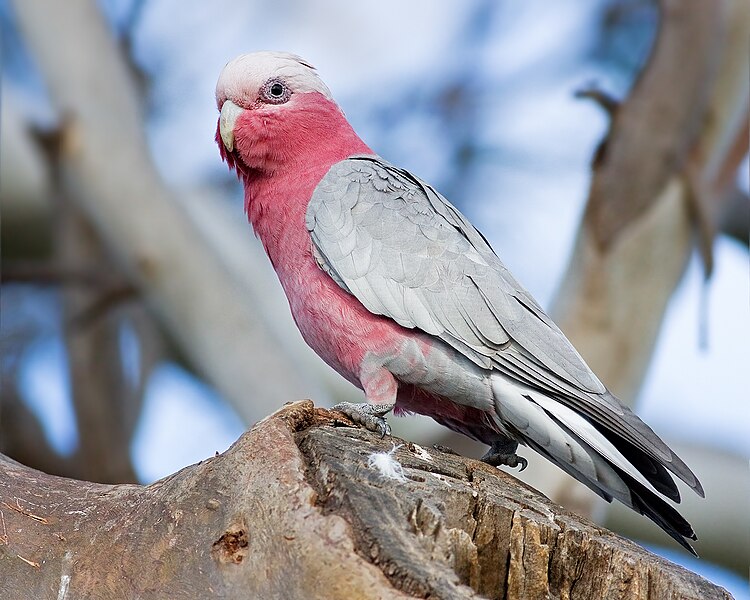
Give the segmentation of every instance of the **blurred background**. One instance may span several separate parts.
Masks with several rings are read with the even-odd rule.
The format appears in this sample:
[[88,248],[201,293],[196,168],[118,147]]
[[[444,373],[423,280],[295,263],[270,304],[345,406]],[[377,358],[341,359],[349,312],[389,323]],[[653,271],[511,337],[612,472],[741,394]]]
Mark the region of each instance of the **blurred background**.
[[[243,215],[241,186],[220,160],[214,139],[218,114],[212,92],[222,65],[239,53],[267,49],[295,52],[315,65],[361,137],[379,154],[432,183],[478,226],[513,273],[552,314],[607,385],[620,394],[694,469],[706,487],[706,501],[686,496],[682,511],[698,532],[700,560],[692,560],[645,519],[595,501],[537,460],[520,476],[550,496],[729,588],[737,598],[750,598],[745,580],[750,554],[750,425],[747,384],[750,331],[748,248],[748,48],[750,12],[743,1],[683,2],[684,17],[670,0],[501,1],[483,0],[325,2],[226,0],[205,3],[170,0],[0,0],[2,71],[0,146],[1,273],[0,304],[0,450],[24,464],[52,473],[98,481],[148,483],[227,448],[246,427],[290,400],[309,397],[321,406],[362,397],[303,344],[270,266]],[[485,450],[421,417],[391,418],[395,434],[425,445],[440,443],[477,457]],[[611,214],[623,216],[607,229],[597,217],[619,189],[624,198]],[[629,212],[640,194],[645,203],[636,220]],[[614,321],[604,334],[592,326],[597,319]],[[643,191],[655,164],[660,173],[649,190]],[[591,254],[592,240],[602,240],[602,257]],[[624,152],[637,161],[617,163]],[[651,106],[663,111],[654,124]]]

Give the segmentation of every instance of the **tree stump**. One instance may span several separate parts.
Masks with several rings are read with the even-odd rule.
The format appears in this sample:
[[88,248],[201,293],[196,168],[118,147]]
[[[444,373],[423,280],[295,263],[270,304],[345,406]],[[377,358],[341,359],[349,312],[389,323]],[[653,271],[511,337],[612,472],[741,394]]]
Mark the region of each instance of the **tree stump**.
[[[0,456],[0,596],[4,599],[162,598],[339,599],[443,598],[448,599],[489,598],[727,599],[732,596],[710,582],[568,512],[505,473],[478,461],[342,426],[342,416],[304,401],[289,404],[245,433],[229,450],[148,486],[95,484],[47,475]],[[387,478],[367,460],[372,453],[390,451],[403,468],[404,479]]]

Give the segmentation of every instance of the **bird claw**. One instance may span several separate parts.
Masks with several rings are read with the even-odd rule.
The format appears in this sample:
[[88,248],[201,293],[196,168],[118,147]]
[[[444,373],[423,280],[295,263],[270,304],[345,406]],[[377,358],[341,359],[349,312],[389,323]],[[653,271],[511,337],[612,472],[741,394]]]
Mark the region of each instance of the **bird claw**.
[[499,466],[503,465],[513,468],[520,466],[519,472],[525,470],[528,465],[528,460],[515,453],[518,446],[517,442],[511,440],[509,441],[497,441],[493,443],[491,447],[480,460],[493,466]]
[[528,465],[527,459],[516,454],[492,454],[489,452],[480,459],[484,462],[493,466],[506,466],[513,468],[520,466],[519,472],[522,472]]
[[355,423],[363,426],[368,430],[380,434],[381,439],[387,435],[391,435],[391,428],[383,416],[391,411],[395,405],[393,404],[384,404],[354,403],[344,402],[336,405],[331,409],[341,412]]
[[391,436],[391,427],[383,417],[377,418],[375,426],[380,434],[381,439],[385,437],[386,435]]

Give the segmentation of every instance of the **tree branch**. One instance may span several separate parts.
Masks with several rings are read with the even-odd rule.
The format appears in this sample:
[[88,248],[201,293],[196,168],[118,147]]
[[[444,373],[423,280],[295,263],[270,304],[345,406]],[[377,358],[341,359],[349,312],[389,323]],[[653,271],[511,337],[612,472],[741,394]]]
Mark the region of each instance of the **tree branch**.
[[[130,430],[121,425],[135,421],[141,405],[141,398],[132,397],[126,382],[120,339],[122,323],[116,310],[104,310],[91,317],[91,306],[97,306],[100,292],[94,288],[73,287],[63,290],[63,327],[79,441],[77,471],[83,479],[105,483],[124,483],[137,481],[130,459]],[[78,208],[66,198],[61,203],[58,224],[58,254],[65,263],[80,265],[91,270],[105,269],[109,262],[98,238]]]
[[[394,449],[393,442],[362,430],[330,427],[338,417],[305,401],[289,405],[259,423],[225,452],[148,486],[106,486],[47,476],[0,456],[0,579],[10,597],[64,598],[280,598],[375,599],[416,597],[529,599],[555,597],[658,599],[728,599],[730,594],[695,575],[565,511],[505,473],[474,460],[402,443]],[[368,465],[368,453],[391,452],[404,468],[405,483],[386,478]]]
[[[648,65],[643,69],[628,98],[613,115],[605,152],[594,175],[584,220],[599,249],[613,245],[623,231],[653,206],[655,196],[663,190],[674,173],[683,167],[707,109],[709,93],[715,81],[720,57],[723,28],[722,16],[715,3],[689,2],[678,0],[662,0],[659,32]],[[687,68],[683,57],[688,47],[693,58]]]
[[[564,279],[552,309],[553,316],[599,377],[623,400],[632,404],[640,388],[668,302],[683,273],[692,249],[696,221],[717,219],[725,195],[711,197],[711,210],[697,209],[694,199],[697,181],[702,189],[711,189],[719,174],[736,167],[743,155],[732,142],[747,127],[736,115],[745,113],[749,102],[747,84],[730,84],[733,80],[744,81],[748,78],[736,76],[740,65],[750,68],[744,42],[750,34],[750,9],[740,0],[709,3],[663,0],[660,29],[654,51],[631,95],[618,108],[608,134],[606,148],[594,172],[586,211]],[[683,57],[688,48],[695,59],[686,64]]]
[[726,202],[725,209],[720,218],[719,226],[721,232],[731,237],[746,246],[750,245],[750,196],[742,190],[735,186],[728,193],[729,198]]
[[[254,299],[244,294],[201,233],[161,181],[151,161],[144,134],[144,124],[128,70],[94,0],[62,4],[54,0],[22,0],[14,3],[20,26],[34,54],[59,114],[66,116],[62,125],[60,158],[67,194],[77,202],[124,270],[194,366],[230,400],[245,419],[251,421],[289,397],[299,396],[306,387],[304,368],[291,368],[283,345],[254,310]],[[253,404],[246,403],[248,389],[255,391]]]
[[51,173],[43,152],[31,132],[19,106],[18,100],[7,90],[8,86],[3,85],[0,107],[0,185],[0,209],[2,213],[0,229],[3,257],[14,256],[42,256],[50,253],[52,216],[50,203],[51,187]]
[[[718,193],[727,172],[734,172],[747,150],[747,126],[740,116],[746,113],[750,97],[746,73],[750,67],[746,41],[750,35],[750,5],[742,0],[724,0],[713,2],[662,0],[660,29],[652,54],[630,95],[616,110],[603,149],[598,152],[585,215],[569,262],[551,312],[552,316],[604,383],[626,403],[633,405],[648,367],[669,299],[682,277],[698,230],[707,272],[712,268],[710,245],[726,194]],[[569,479],[561,479],[552,497],[571,496]],[[593,498],[579,486],[582,504],[593,510]]]

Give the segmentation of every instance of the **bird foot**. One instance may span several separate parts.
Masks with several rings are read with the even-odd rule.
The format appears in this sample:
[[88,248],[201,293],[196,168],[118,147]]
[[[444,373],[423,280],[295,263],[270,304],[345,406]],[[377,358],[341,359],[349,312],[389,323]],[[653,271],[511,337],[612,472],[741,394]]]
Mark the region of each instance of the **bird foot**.
[[389,412],[394,408],[395,404],[377,404],[341,402],[331,408],[342,413],[356,423],[363,426],[370,431],[380,434],[381,438],[391,434],[391,429],[383,416]]
[[523,471],[528,465],[528,461],[524,458],[515,453],[518,446],[518,442],[511,440],[505,440],[503,441],[495,441],[489,449],[480,460],[493,466],[499,466],[504,465],[513,468],[520,466],[520,471]]

